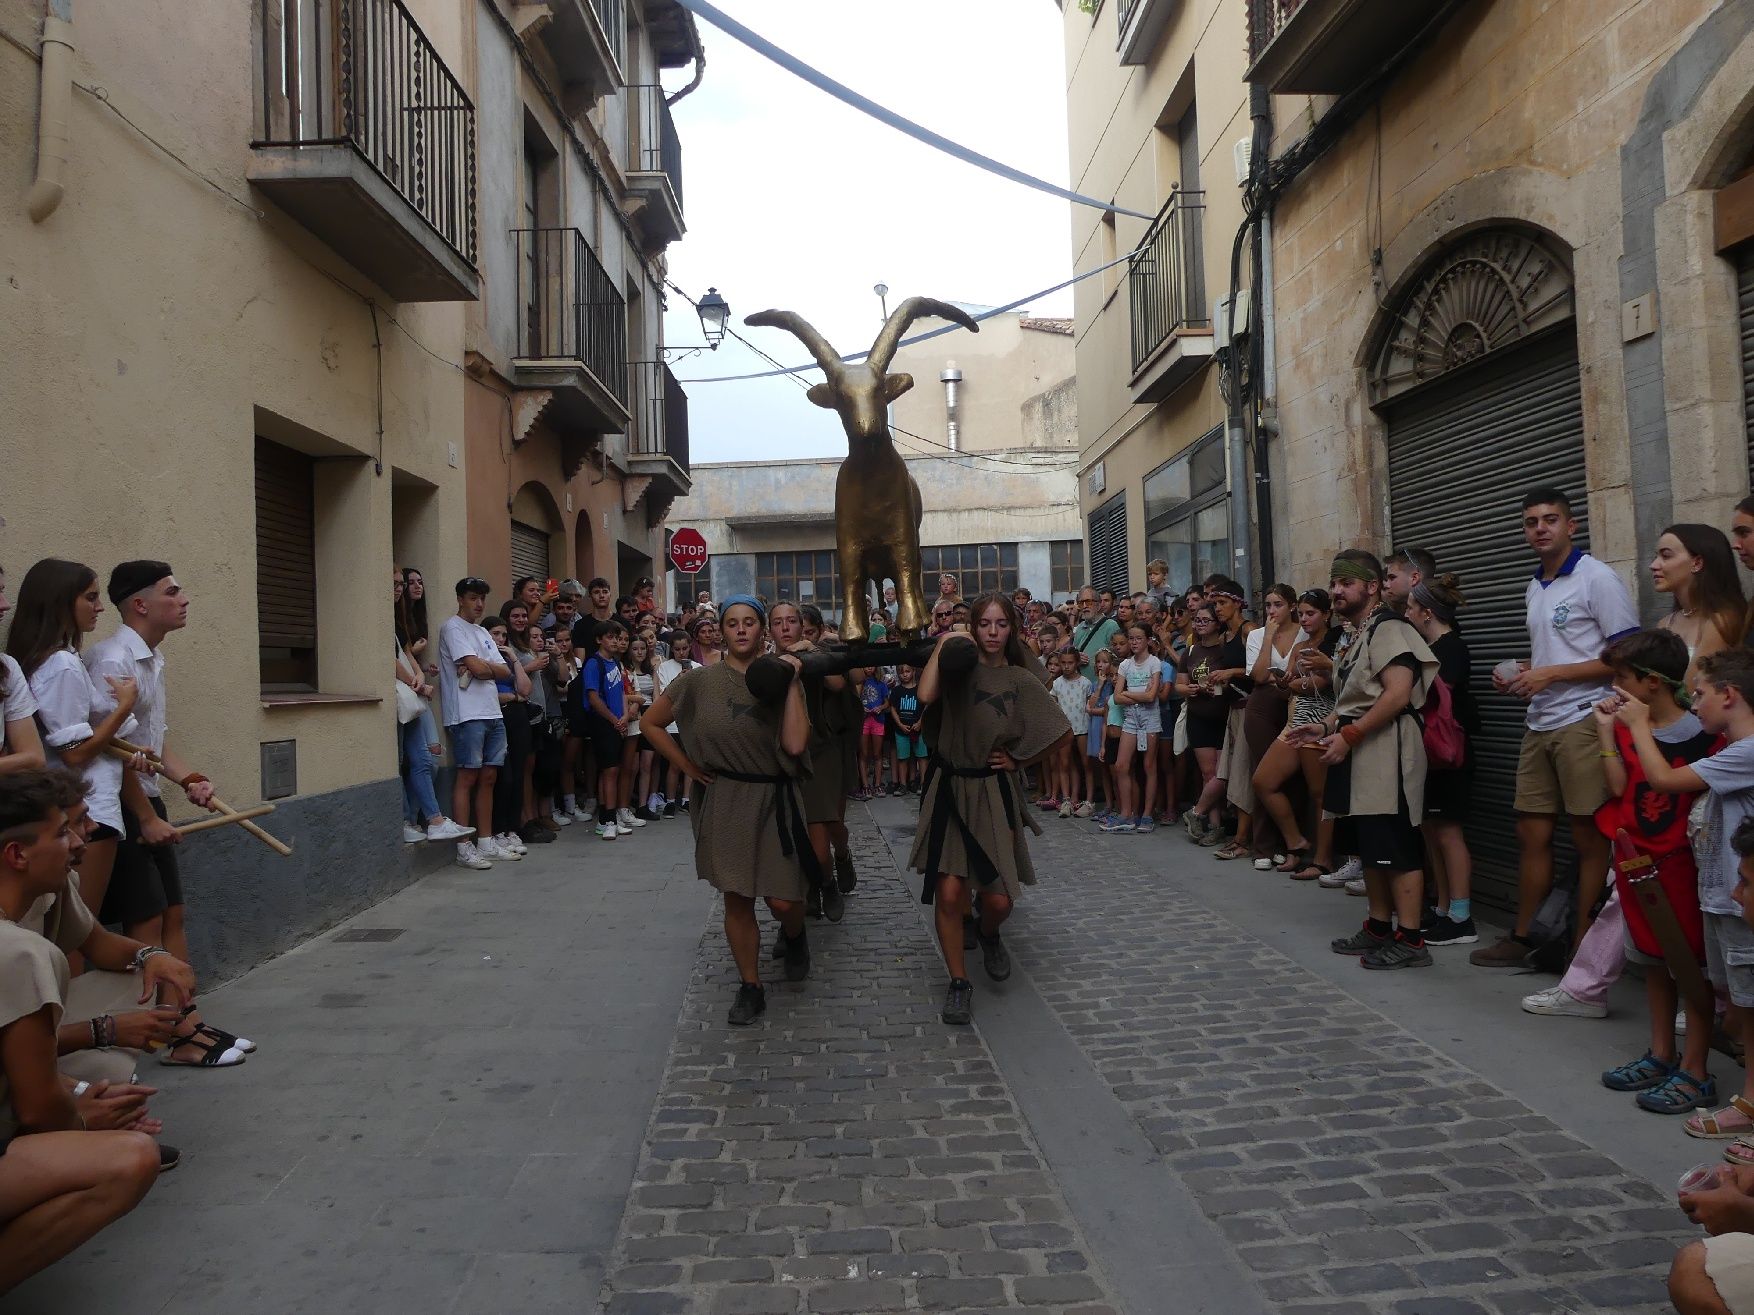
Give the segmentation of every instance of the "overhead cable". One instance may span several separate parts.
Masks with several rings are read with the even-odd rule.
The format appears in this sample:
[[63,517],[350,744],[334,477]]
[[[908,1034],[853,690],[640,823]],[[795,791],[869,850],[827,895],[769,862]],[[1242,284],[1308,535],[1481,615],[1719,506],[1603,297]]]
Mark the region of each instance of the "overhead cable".
[[964,146],[883,107],[786,52],[720,10],[708,0],[678,0],[683,7],[714,24],[735,39],[829,95],[896,130],[957,159],[1014,182],[1077,204],[1149,221],[1154,217],[1080,194],[1014,168]]

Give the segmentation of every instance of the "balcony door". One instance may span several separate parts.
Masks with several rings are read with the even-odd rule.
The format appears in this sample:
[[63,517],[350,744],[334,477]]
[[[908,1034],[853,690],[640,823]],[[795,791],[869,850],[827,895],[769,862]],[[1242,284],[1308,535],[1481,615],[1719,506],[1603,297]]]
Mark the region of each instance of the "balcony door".
[[[1189,210],[1182,228],[1183,254],[1190,316],[1204,317],[1206,302],[1203,259],[1203,208]],[[1197,201],[1204,202],[1200,168],[1200,149],[1196,107],[1192,103],[1175,126],[1179,161],[1179,190],[1184,193],[1192,193]]]

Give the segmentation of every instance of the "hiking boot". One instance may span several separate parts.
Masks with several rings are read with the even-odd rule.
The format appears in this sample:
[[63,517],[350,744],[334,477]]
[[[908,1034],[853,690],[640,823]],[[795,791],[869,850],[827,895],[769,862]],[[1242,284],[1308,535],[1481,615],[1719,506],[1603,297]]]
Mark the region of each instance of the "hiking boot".
[[849,893],[857,887],[858,876],[849,853],[843,850],[834,855],[835,880],[841,893]]
[[760,984],[742,983],[732,1006],[727,1015],[727,1023],[733,1026],[746,1026],[751,1024],[765,1011],[766,1005],[764,988]]
[[807,942],[807,930],[802,928],[796,937],[786,937],[782,929],[781,937],[786,979],[792,982],[800,982],[808,977],[810,966],[810,954]]
[[1387,936],[1380,936],[1370,931],[1367,923],[1349,937],[1336,939],[1331,942],[1331,949],[1337,954],[1353,956],[1362,956],[1368,954],[1389,942],[1391,938]]
[[820,892],[820,903],[823,916],[830,922],[839,923],[845,915],[845,898],[837,880],[831,876],[823,881]]
[[1524,960],[1532,948],[1530,944],[1510,934],[1502,937],[1492,945],[1470,952],[1469,959],[1470,965],[1488,968],[1514,969],[1522,967]]
[[1011,973],[1011,960],[999,931],[990,934],[979,933],[984,968],[989,978],[994,981],[1004,981]]
[[949,984],[941,1017],[943,1023],[951,1025],[969,1025],[972,1021],[972,983],[965,978],[952,978]]
[[1360,965],[1367,970],[1389,970],[1432,966],[1433,959],[1423,943],[1415,944],[1398,936],[1381,941],[1376,947],[1362,956]]
[[1475,922],[1470,918],[1457,921],[1446,915],[1438,915],[1423,930],[1423,937],[1427,945],[1437,947],[1473,944],[1479,940]]

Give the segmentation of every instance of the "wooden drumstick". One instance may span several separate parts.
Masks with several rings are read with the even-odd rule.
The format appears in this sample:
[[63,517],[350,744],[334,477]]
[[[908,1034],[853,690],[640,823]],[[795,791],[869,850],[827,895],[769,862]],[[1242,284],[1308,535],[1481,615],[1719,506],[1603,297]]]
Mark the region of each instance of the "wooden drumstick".
[[[187,778],[179,778],[163,768],[162,761],[156,751],[136,745],[119,737],[112,739],[105,751],[128,761],[136,755],[144,756],[158,767],[159,773],[181,787]],[[293,849],[248,819],[258,814],[252,812],[246,816],[237,818],[238,824],[247,832],[283,856],[291,856]],[[235,816],[240,812],[215,795],[210,798],[209,811]]]

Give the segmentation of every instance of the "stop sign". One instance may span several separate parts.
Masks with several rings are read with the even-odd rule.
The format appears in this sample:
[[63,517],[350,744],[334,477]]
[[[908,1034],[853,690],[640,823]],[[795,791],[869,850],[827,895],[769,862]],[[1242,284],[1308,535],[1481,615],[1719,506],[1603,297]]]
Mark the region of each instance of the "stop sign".
[[699,531],[692,528],[681,528],[674,533],[669,550],[670,561],[677,571],[691,575],[700,571],[706,567],[709,555],[707,544]]

